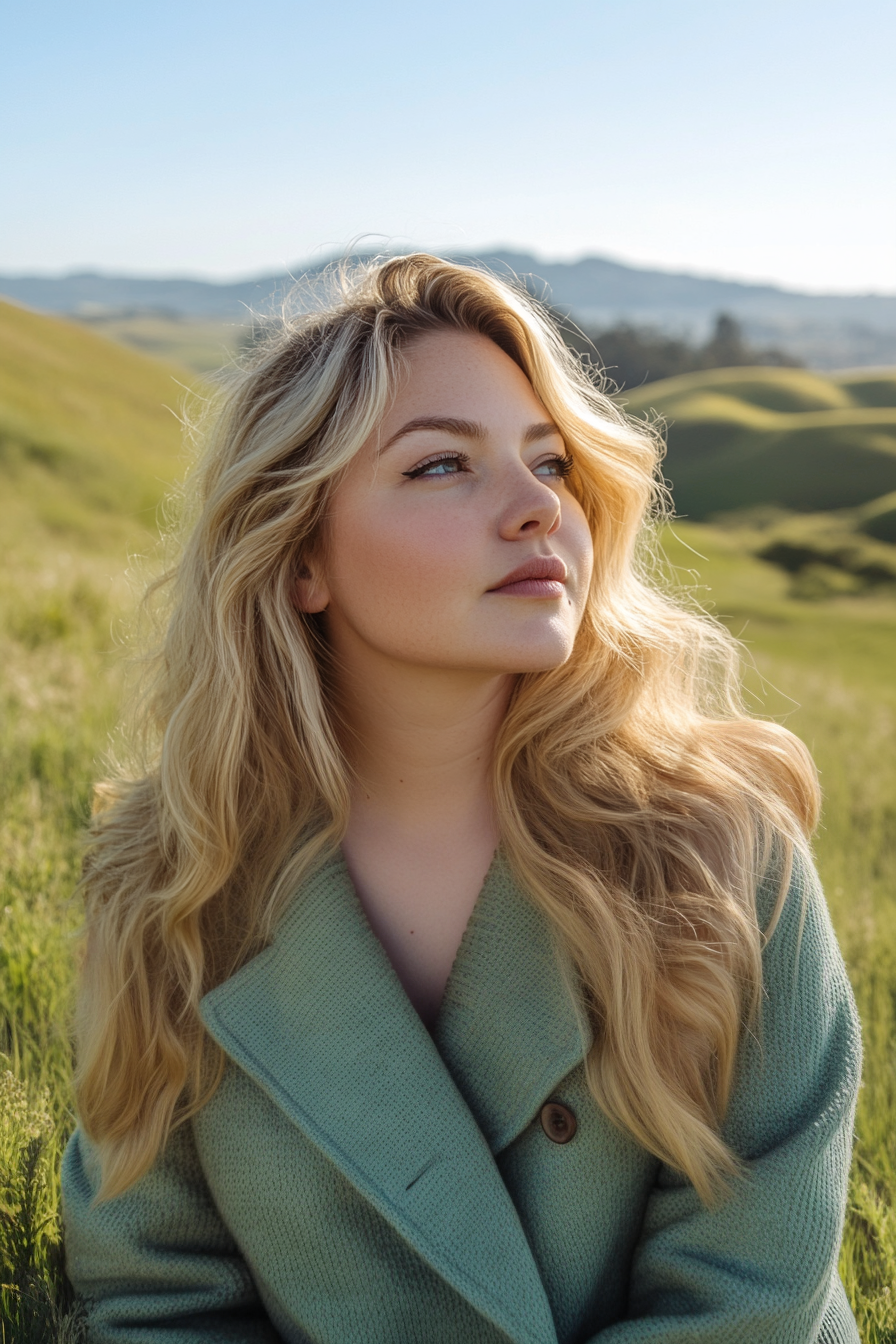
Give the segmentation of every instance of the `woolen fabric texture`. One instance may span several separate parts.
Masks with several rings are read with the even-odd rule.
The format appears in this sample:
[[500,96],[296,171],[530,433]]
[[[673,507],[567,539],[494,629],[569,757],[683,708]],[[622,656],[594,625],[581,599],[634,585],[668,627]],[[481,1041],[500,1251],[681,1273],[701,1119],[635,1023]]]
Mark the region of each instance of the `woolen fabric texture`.
[[[63,1187],[68,1272],[89,1305],[90,1338],[100,1344],[290,1341],[294,1344],[693,1344],[858,1344],[856,1327],[837,1273],[860,1063],[859,1027],[853,997],[816,876],[798,857],[781,919],[763,955],[765,992],[760,1032],[744,1034],[723,1135],[746,1162],[747,1173],[720,1207],[707,1211],[686,1179],[653,1157],[603,1115],[587,1089],[582,1061],[591,1035],[578,1006],[571,964],[555,943],[547,920],[517,886],[500,852],[494,860],[461,943],[432,1035],[421,1022],[364,913],[341,856],[326,864],[298,891],[269,947],[201,1001],[203,1020],[228,1057],[222,1084],[201,1113],[174,1133],[153,1169],[123,1195],[99,1204],[96,1150],[79,1128],[64,1154]],[[568,1144],[552,1143],[538,1120],[545,1102],[556,1099],[575,1114],[578,1130]],[[756,898],[762,924],[771,912],[776,884],[769,880]]]

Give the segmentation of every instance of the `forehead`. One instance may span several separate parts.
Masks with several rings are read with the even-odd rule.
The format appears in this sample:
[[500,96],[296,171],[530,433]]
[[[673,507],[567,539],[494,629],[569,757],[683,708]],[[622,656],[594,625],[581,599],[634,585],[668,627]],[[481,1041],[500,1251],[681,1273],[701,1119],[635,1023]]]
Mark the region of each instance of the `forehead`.
[[481,335],[445,329],[417,338],[404,352],[406,366],[382,425],[382,430],[387,436],[410,418],[425,415],[477,420],[487,427],[491,419],[511,417],[523,421],[549,418],[526,376],[516,363],[492,341]]

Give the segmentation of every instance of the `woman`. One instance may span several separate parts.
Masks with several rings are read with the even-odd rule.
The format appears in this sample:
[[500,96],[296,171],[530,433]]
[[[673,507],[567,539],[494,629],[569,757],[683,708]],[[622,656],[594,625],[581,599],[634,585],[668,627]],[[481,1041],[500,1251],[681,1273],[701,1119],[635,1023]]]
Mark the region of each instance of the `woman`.
[[68,1264],[98,1341],[284,1340],[366,1344],[855,1341],[858,1335],[836,1271],[860,1053],[854,1003],[806,848],[818,799],[811,761],[794,736],[737,708],[735,646],[721,627],[662,593],[650,580],[642,544],[658,502],[656,439],[601,394],[528,299],[487,275],[420,254],[360,271],[334,306],[285,326],[238,376],[222,407],[200,473],[196,512],[171,587],[171,614],[146,717],[159,745],[141,769],[106,786],[85,877],[89,932],[79,1017],[78,1128],[65,1157]]

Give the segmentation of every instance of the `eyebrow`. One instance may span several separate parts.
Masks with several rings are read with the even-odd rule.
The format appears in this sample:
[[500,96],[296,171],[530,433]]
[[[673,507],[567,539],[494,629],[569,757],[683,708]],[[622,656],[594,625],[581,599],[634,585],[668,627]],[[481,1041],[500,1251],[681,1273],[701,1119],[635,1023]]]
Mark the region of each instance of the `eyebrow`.
[[[381,454],[403,437],[418,430],[433,430],[459,437],[483,441],[487,438],[487,431],[482,424],[452,417],[422,416],[410,420],[400,429],[378,450]],[[528,426],[523,436],[524,443],[531,444],[553,436],[561,436],[557,426],[551,422],[540,422]]]

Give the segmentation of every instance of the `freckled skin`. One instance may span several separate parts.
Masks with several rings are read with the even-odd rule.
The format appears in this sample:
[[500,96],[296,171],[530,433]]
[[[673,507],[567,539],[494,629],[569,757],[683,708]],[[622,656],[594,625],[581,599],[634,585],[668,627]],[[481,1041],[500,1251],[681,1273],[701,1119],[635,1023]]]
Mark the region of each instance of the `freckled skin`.
[[[566,450],[559,436],[527,445],[521,440],[528,425],[551,420],[521,370],[504,352],[483,337],[445,331],[424,337],[409,351],[409,373],[377,433],[366,443],[335,492],[328,518],[326,559],[316,571],[317,582],[305,592],[305,609],[326,609],[328,636],[335,649],[348,660],[373,654],[423,667],[507,674],[550,668],[568,658],[581,617],[593,560],[591,536],[582,509],[548,462]],[[568,574],[563,598],[552,601],[498,595],[487,591],[525,559],[552,554],[565,562]],[[377,449],[407,422],[421,416],[453,417],[480,423],[488,433],[484,442],[473,442],[430,429],[414,430],[377,456]],[[470,460],[463,471],[446,462],[432,469],[446,474],[409,478],[404,474],[435,456],[462,452]]]

